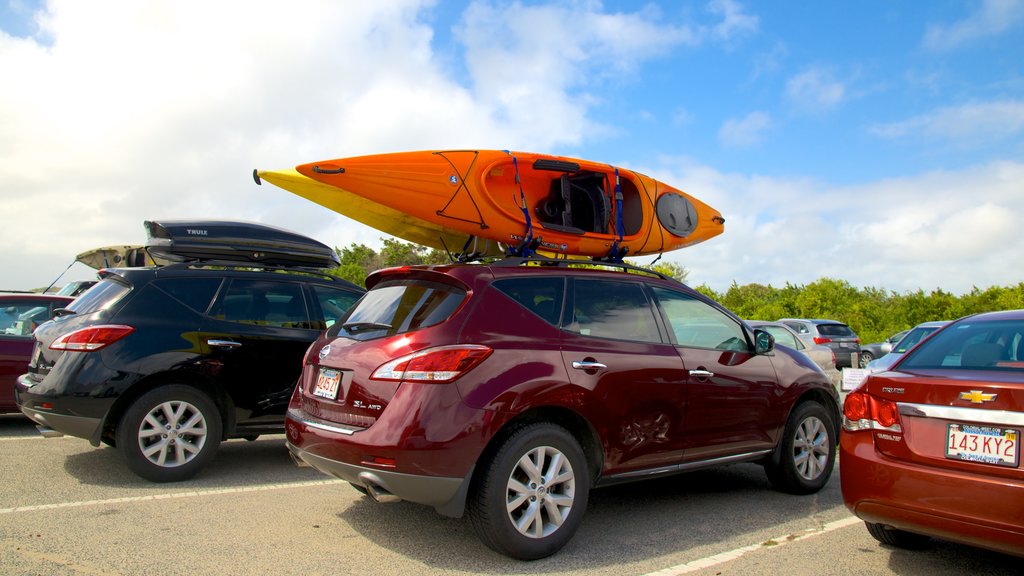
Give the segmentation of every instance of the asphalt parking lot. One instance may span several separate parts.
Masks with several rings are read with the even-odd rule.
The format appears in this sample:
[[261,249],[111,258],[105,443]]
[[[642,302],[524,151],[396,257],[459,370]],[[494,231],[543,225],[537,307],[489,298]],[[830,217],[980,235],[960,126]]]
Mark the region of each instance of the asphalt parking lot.
[[175,484],[151,484],[129,473],[114,448],[95,449],[83,440],[71,438],[43,439],[22,416],[0,415],[0,574],[34,575],[241,574],[456,574],[721,575],[886,574],[903,575],[970,574],[974,576],[1020,574],[1021,559],[939,541],[922,553],[881,547],[842,504],[837,475],[820,494],[798,497],[772,492],[759,466],[747,464],[594,491],[582,527],[567,547],[553,557],[528,563],[507,559],[482,546],[466,521],[443,518],[430,509],[410,504],[376,505],[345,484],[307,468],[297,468],[286,455],[283,435],[226,442],[213,463],[193,480]]

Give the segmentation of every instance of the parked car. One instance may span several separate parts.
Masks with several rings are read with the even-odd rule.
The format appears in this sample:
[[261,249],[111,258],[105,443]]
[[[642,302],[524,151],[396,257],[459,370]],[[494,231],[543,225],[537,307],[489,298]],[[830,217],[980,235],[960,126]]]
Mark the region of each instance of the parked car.
[[581,523],[591,488],[679,473],[724,463],[760,462],[775,488],[802,495],[822,489],[832,473],[838,420],[837,391],[805,354],[775,344],[769,333],[750,327],[723,307],[672,279],[623,265],[624,270],[584,269],[562,259],[529,266],[530,260],[508,259],[492,263],[393,268],[373,273],[367,279],[368,292],[347,315],[311,346],[286,418],[287,445],[297,461],[347,481],[376,501],[404,500],[431,506],[444,516],[468,516],[481,540],[495,551],[523,560],[549,556],[567,543]]
[[893,366],[905,353],[931,334],[949,323],[949,321],[932,321],[922,323],[911,329],[904,337],[900,339],[889,353],[868,363],[866,367],[870,372],[881,372],[886,370]]
[[778,321],[792,328],[806,344],[826,345],[835,352],[837,368],[850,367],[855,367],[854,361],[860,351],[860,339],[848,325],[834,320],[783,318]]
[[868,364],[873,360],[881,357],[890,352],[895,344],[899,342],[911,329],[907,329],[899,332],[889,337],[885,341],[878,343],[862,344],[860,348],[859,364],[861,368],[866,368]]
[[69,435],[118,447],[133,472],[154,482],[176,481],[194,476],[214,455],[221,440],[282,432],[286,408],[308,346],[365,292],[361,287],[318,271],[338,261],[332,249],[305,237],[260,225],[216,222],[147,223],[155,246],[172,255],[185,254],[182,262],[156,267],[104,269],[99,283],[66,307],[66,312],[36,329],[34,356],[15,388],[19,408],[47,435]]
[[26,371],[31,356],[33,345],[32,333],[38,325],[50,318],[55,310],[69,304],[74,298],[49,294],[21,293],[0,293],[0,413],[15,413],[19,411],[14,399],[14,386],[18,376]]
[[772,335],[775,340],[776,345],[784,345],[804,353],[814,361],[834,385],[839,386],[843,375],[837,370],[835,352],[830,348],[823,345],[807,345],[801,340],[793,329],[779,322],[747,320],[747,324],[752,328],[760,328]]
[[846,506],[865,523],[870,534],[884,544],[907,548],[924,547],[934,537],[1024,557],[1024,470],[1021,466],[1020,434],[1024,431],[1024,310],[985,313],[963,318],[946,326],[907,352],[888,372],[870,374],[862,386],[849,394],[845,402],[841,449],[841,489]]

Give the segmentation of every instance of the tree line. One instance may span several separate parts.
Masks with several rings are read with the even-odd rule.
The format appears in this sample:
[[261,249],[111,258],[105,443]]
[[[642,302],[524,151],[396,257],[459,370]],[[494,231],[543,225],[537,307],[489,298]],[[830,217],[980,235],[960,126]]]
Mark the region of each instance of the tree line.
[[[806,285],[787,284],[780,288],[758,284],[740,285],[734,282],[725,292],[717,292],[705,284],[693,288],[719,302],[742,318],[754,320],[774,320],[787,317],[802,318],[829,318],[848,324],[859,336],[862,343],[877,342],[922,322],[936,320],[952,320],[971,314],[997,310],[1024,309],[1024,281],[1014,286],[978,288],[960,296],[938,289],[927,292],[920,290],[901,293],[874,287],[857,288],[842,279],[823,278]],[[362,244],[353,244],[345,248],[336,248],[341,265],[329,272],[362,286],[368,273],[381,268],[406,265],[440,264],[451,262],[448,254],[443,251],[386,237],[379,251]],[[682,282],[687,282],[689,271],[677,263],[665,262],[646,266]]]

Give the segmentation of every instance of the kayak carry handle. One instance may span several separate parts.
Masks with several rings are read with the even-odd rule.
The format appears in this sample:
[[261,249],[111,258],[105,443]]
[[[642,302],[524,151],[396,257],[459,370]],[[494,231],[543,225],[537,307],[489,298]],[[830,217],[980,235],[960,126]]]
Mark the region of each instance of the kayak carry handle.
[[314,166],[313,169],[314,172],[322,174],[340,174],[345,172],[344,168],[331,169],[321,168],[318,166]]
[[544,170],[564,172],[577,172],[581,169],[579,163],[558,160],[542,159],[537,159],[533,164],[533,169],[538,170]]

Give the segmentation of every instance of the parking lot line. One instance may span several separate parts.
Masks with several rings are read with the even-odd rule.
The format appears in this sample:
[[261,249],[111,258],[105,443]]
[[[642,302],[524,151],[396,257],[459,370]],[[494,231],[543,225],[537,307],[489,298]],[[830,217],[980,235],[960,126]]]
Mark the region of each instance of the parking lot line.
[[88,506],[142,502],[171,499],[189,498],[238,493],[260,492],[264,491],[318,486],[343,483],[343,480],[330,479],[326,480],[273,484],[257,486],[177,492],[152,495],[95,500],[67,502],[7,508],[0,508],[0,514],[7,514]]
[[807,539],[863,522],[858,518],[854,516],[827,523],[818,528],[813,528],[800,532],[770,539],[763,542],[742,547],[650,573],[643,576],[675,576],[689,573],[708,568],[728,562],[760,549],[777,548],[794,541]]

